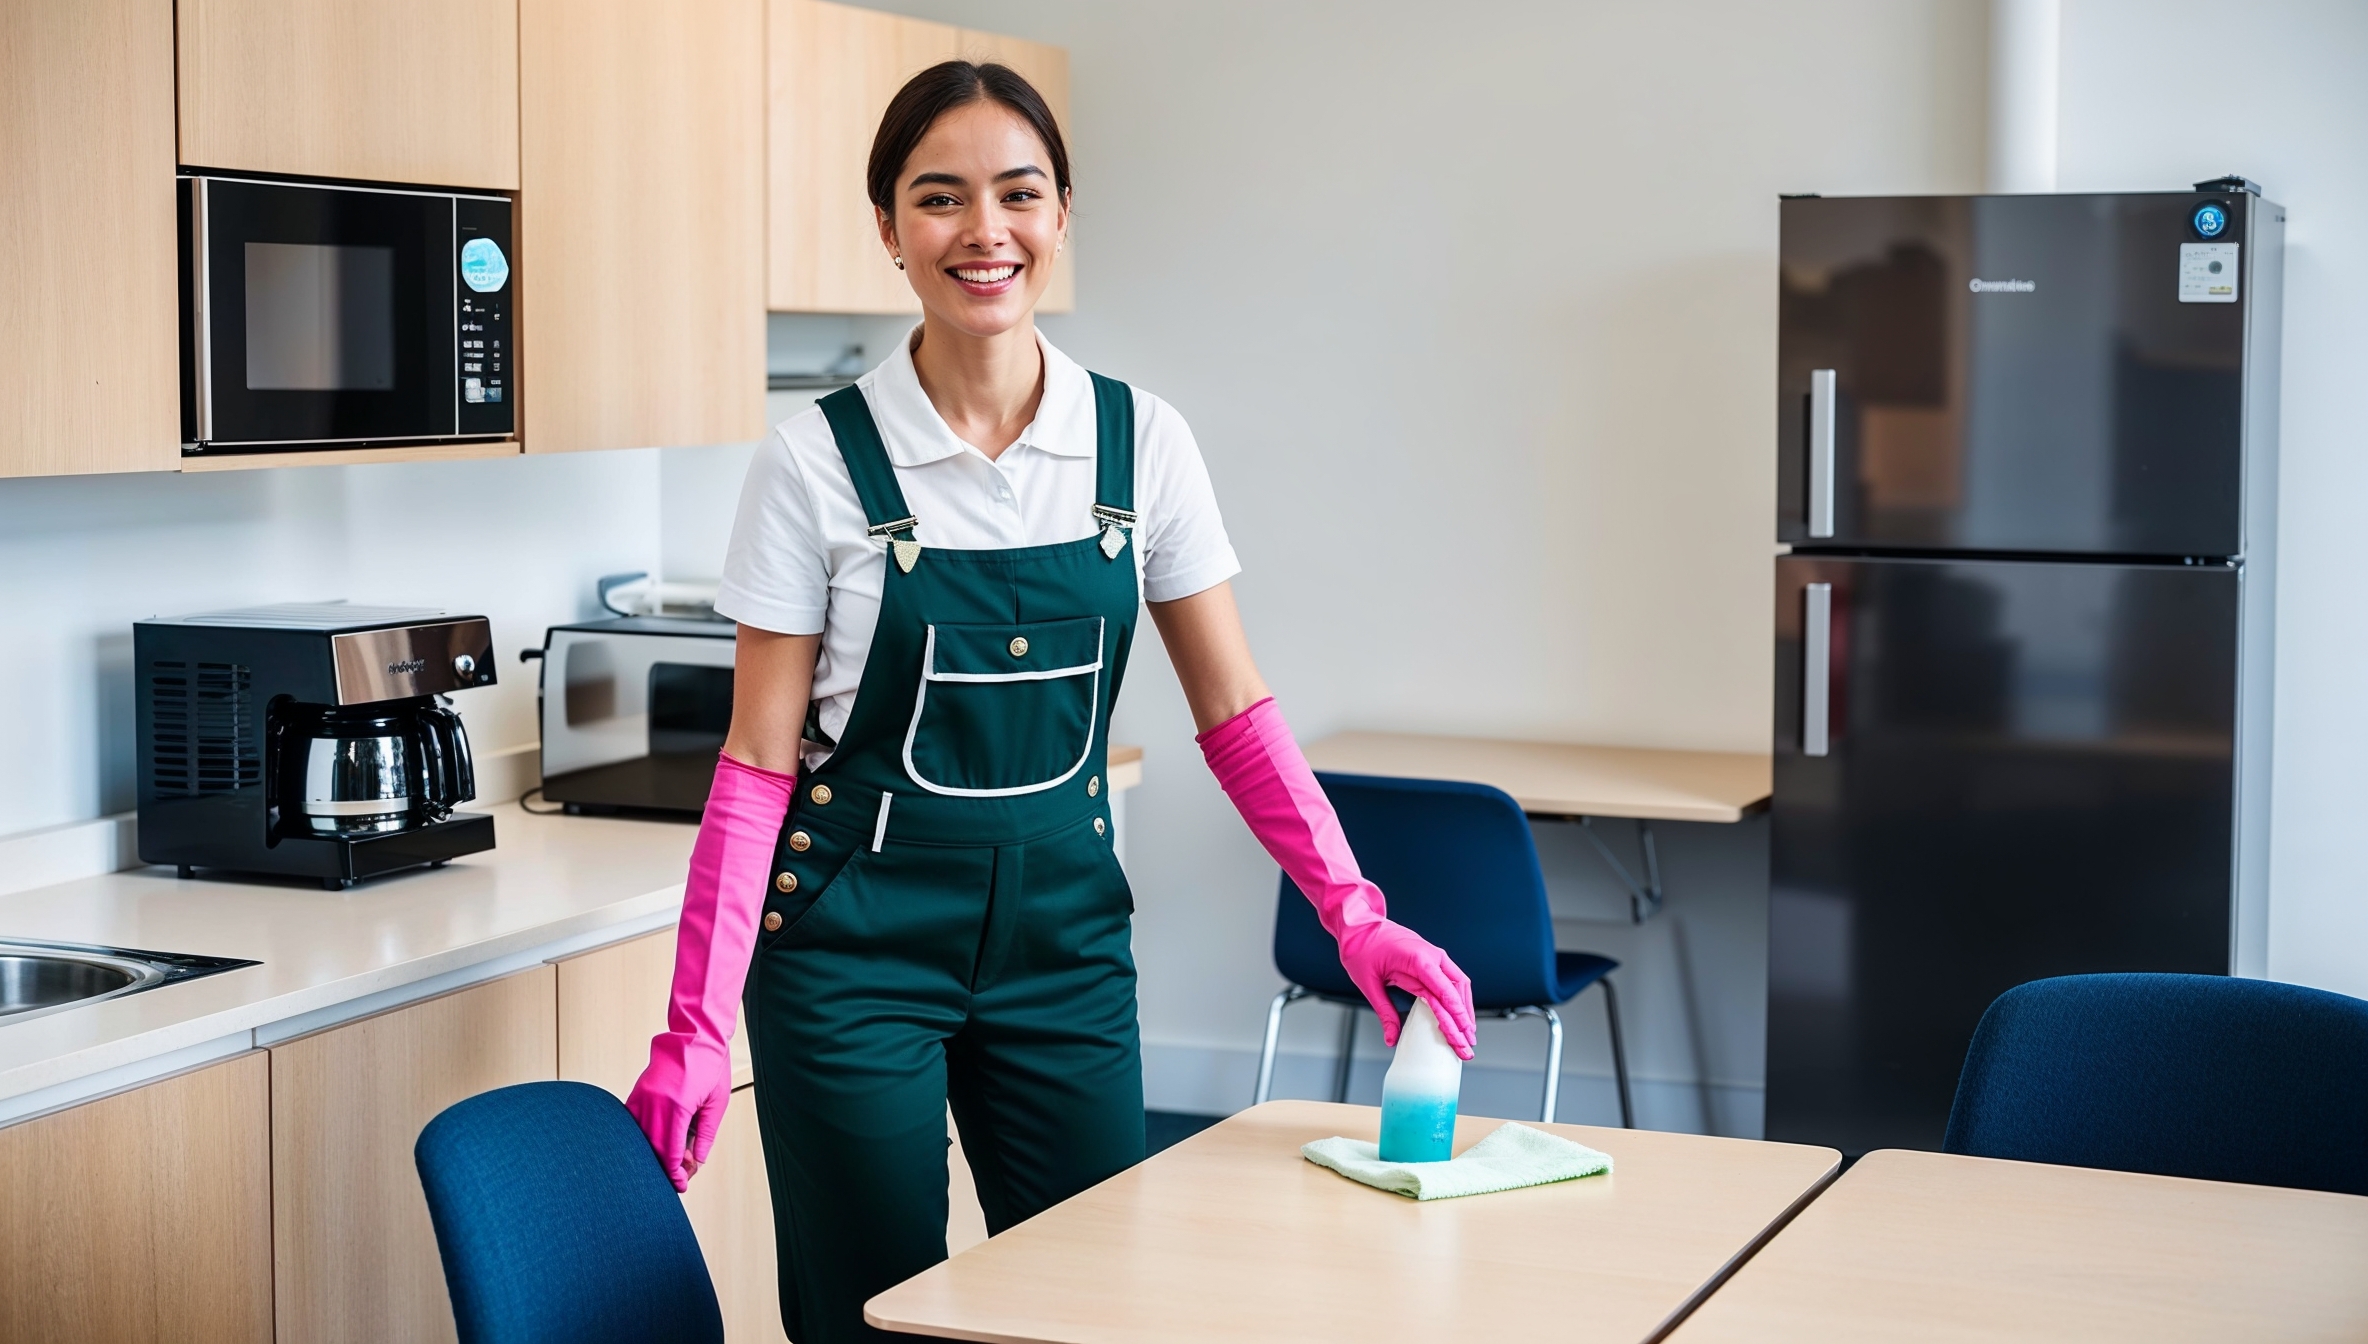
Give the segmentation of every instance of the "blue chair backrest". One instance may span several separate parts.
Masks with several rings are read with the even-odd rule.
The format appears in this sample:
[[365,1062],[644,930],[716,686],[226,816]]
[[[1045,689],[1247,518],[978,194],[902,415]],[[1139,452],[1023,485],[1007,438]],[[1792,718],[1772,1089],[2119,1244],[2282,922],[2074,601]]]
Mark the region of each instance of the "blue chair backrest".
[[723,1330],[717,1299],[682,1204],[633,1118],[612,1094],[579,1082],[536,1082],[480,1094],[447,1108],[423,1129],[414,1152],[439,1244],[461,1344],[628,1344],[722,1344]]
[[1992,1157],[2368,1195],[2368,1002],[2294,985],[2229,977],[2161,974],[2098,974],[2037,980],[2011,989],[1989,1006],[1971,1042],[1944,1140],[1945,1151]]
[[[1482,784],[1323,773],[1316,778],[1334,805],[1360,869],[1384,893],[1390,917],[1443,948],[1472,980],[1476,1008],[1486,1010],[1555,1002],[1553,921],[1528,819],[1509,794]],[[1325,994],[1353,998],[1359,994],[1339,963],[1337,946],[1288,875],[1281,878],[1274,942],[1275,966],[1288,980]]]

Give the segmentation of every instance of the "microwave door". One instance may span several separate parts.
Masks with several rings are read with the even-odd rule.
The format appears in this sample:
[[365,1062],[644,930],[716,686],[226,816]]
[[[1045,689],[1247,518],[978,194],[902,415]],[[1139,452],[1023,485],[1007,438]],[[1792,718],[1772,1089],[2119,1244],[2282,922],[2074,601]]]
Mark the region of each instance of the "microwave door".
[[451,268],[456,207],[450,195],[337,188],[226,179],[199,179],[193,215],[193,286],[199,299],[199,436],[206,445],[233,446],[444,438],[456,435],[455,300]]

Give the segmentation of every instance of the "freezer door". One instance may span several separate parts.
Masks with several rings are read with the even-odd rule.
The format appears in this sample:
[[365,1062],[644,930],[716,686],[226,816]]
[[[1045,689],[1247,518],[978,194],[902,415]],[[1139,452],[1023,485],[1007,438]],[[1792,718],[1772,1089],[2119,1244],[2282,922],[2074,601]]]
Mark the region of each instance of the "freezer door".
[[2227,972],[2229,964],[2239,574],[2230,568],[1792,557],[1776,562],[1777,679],[1769,952],[1766,1137],[1843,1148],[1938,1148],[1966,1047],[1983,1010],[2002,991],[2036,977],[2103,971]]
[[2240,556],[2244,350],[2249,221],[2259,201],[2241,192],[2097,195],[1800,199],[1782,203],[1778,428],[1780,540],[1848,546],[2148,556]]

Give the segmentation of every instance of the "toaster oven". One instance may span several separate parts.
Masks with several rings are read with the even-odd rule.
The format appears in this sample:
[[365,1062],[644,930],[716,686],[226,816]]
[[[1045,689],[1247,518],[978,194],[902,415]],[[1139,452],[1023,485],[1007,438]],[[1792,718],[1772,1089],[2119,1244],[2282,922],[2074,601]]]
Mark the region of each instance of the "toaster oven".
[[551,627],[540,652],[541,797],[573,813],[658,812],[702,813],[730,722],[736,626],[726,621],[652,616],[629,616]]

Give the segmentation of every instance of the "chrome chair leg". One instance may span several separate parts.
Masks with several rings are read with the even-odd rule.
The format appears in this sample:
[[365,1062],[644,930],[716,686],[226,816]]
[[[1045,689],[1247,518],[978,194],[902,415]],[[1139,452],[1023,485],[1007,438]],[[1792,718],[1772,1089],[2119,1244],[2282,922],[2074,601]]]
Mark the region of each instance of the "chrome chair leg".
[[1615,990],[1609,977],[1605,976],[1598,981],[1605,995],[1609,1034],[1621,1111],[1623,1128],[1634,1129],[1634,1122],[1630,1084],[1626,1063]]
[[1346,1103],[1353,1062],[1355,1043],[1361,1012],[1353,1007],[1345,1007],[1338,1054],[1336,1061],[1332,1100],[1336,1103]]
[[1309,991],[1297,985],[1290,985],[1278,993],[1271,1002],[1260,1056],[1253,1104],[1264,1104],[1269,1098],[1283,1012],[1288,1005],[1308,995]]
[[1541,1004],[1521,1006],[1482,1014],[1507,1020],[1533,1016],[1542,1019],[1547,1026],[1548,1044],[1543,1084],[1542,1119],[1549,1124],[1555,1120],[1559,1093],[1559,1078],[1563,1048],[1563,1027],[1558,1013],[1551,1006]]
[[1564,1039],[1563,1027],[1560,1017],[1553,1007],[1541,1005],[1540,1010],[1548,1028],[1548,1038],[1541,1120],[1546,1123],[1555,1123],[1558,1104],[1559,1077],[1562,1063]]

